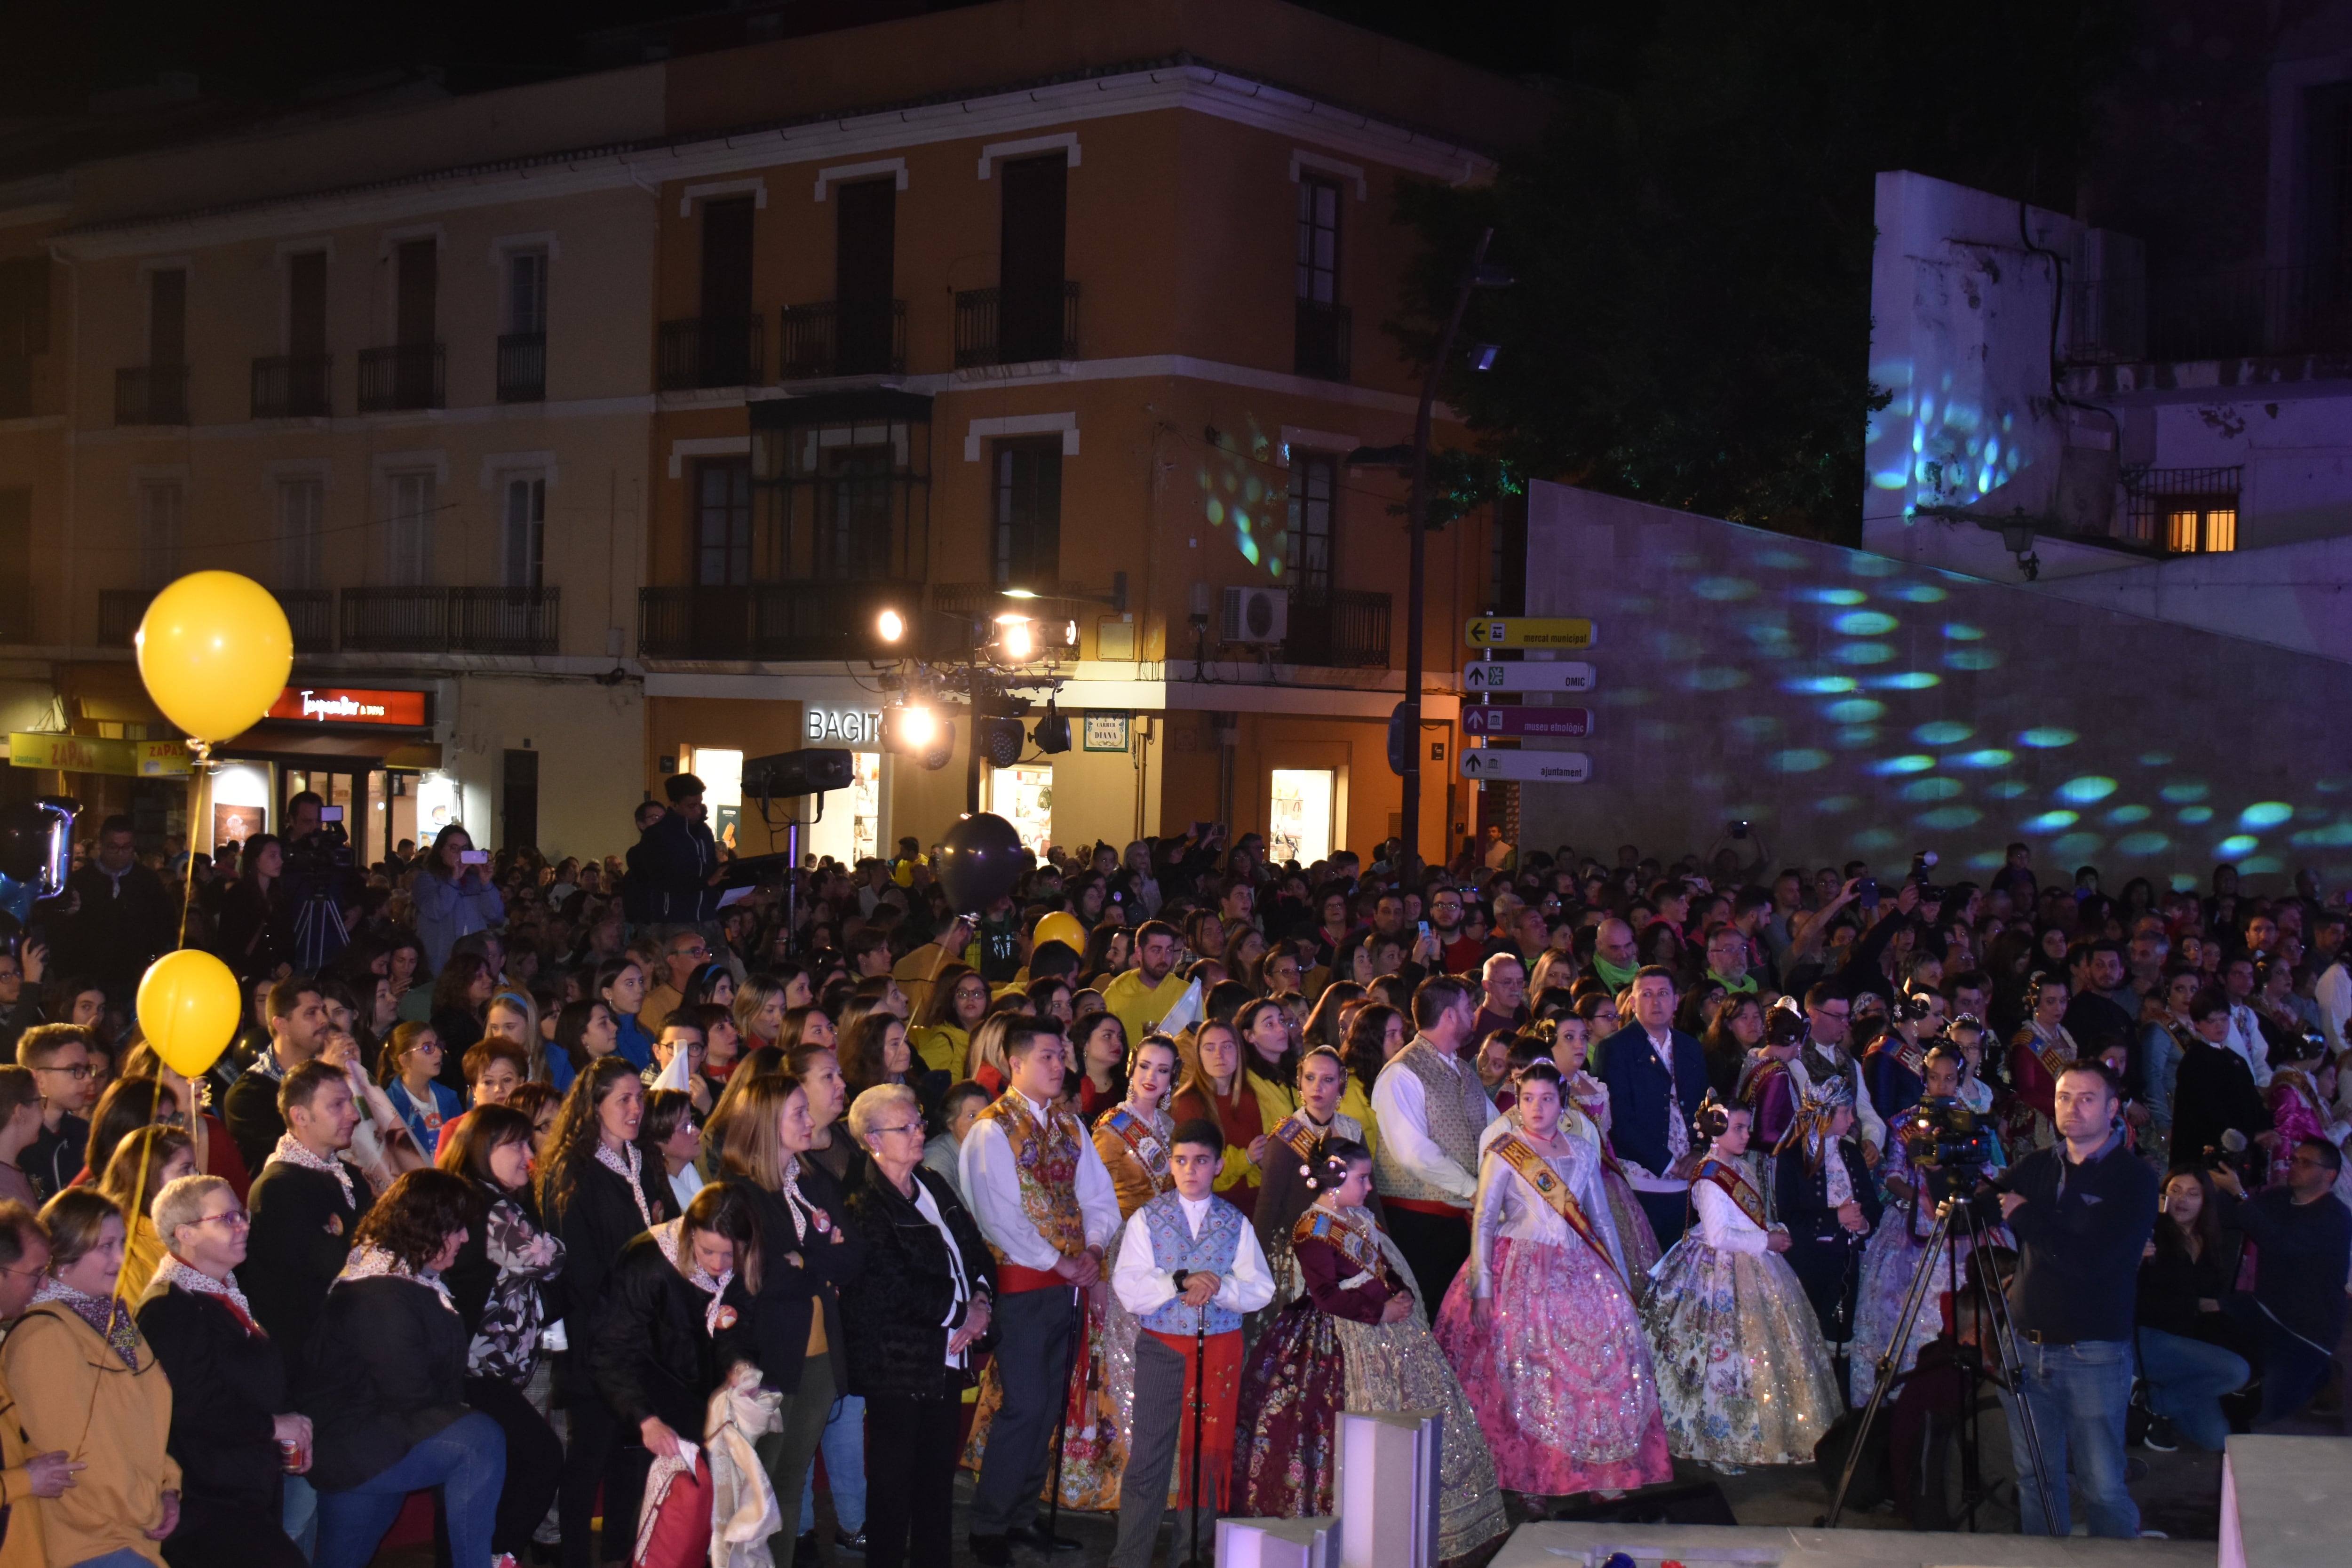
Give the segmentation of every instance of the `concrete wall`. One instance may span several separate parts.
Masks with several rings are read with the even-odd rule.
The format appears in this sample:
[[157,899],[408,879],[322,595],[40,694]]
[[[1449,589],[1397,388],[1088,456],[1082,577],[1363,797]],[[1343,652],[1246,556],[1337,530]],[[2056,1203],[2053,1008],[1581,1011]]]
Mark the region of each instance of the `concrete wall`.
[[642,795],[634,763],[644,723],[642,689],[635,681],[606,688],[583,679],[468,675],[456,682],[458,701],[444,750],[444,769],[457,775],[467,820],[480,842],[511,844],[503,814],[504,752],[509,748],[539,752],[538,845],[552,862],[569,854],[583,858],[624,851],[636,839],[630,816]]
[[2352,871],[2352,745],[2330,718],[2352,700],[2352,667],[2011,585],[1995,584],[1565,487],[1537,484],[1529,500],[1528,614],[1591,616],[1598,623],[1596,718],[1591,784],[1522,786],[1523,843],[1603,849],[1627,840],[1664,856],[1705,847],[1733,818],[1755,820],[1780,863],[1819,865],[1858,856],[1898,875],[1915,848],[1936,847],[1951,871],[1990,869],[2009,840],[2032,843],[2043,874],[2095,862],[2115,888],[2127,876],[2204,878],[2217,860],[2233,859],[2263,888],[2310,864],[2337,883]]

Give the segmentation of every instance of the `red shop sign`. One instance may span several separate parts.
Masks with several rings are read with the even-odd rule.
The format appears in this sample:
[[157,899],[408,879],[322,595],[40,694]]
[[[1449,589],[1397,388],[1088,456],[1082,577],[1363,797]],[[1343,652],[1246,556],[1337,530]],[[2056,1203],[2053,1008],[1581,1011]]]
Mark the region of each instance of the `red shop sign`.
[[377,726],[425,727],[430,723],[429,694],[417,690],[287,687],[268,710],[268,718],[323,723]]

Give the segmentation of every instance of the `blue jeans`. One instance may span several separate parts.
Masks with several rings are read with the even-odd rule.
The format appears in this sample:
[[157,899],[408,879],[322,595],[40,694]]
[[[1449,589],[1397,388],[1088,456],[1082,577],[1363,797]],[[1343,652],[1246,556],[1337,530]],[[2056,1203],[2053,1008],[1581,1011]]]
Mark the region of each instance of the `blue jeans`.
[[285,1532],[302,1552],[306,1560],[315,1560],[318,1531],[318,1494],[304,1476],[290,1475],[285,1478],[283,1495],[282,1522]]
[[2016,1396],[2003,1390],[1999,1396],[2010,1423],[2018,1471],[2021,1532],[2070,1534],[2069,1469],[2084,1495],[2092,1535],[2137,1540],[2140,1516],[2126,1483],[2125,1427],[2134,1369],[2129,1342],[2084,1341],[2072,1345],[2039,1345],[2021,1341],[2020,1384],[2036,1431],[2053,1494],[2045,1500],[2021,1421]]
[[2230,1428],[2219,1405],[2220,1396],[2244,1386],[2252,1371],[2243,1358],[2223,1347],[2143,1326],[2137,1335],[2141,1373],[2150,1384],[2150,1409],[2175,1423],[2181,1436],[2200,1448],[2219,1453],[2225,1446]]
[[[838,1527],[843,1533],[854,1536],[865,1528],[866,1514],[866,1488],[865,1460],[865,1398],[846,1394],[836,1401],[824,1428],[820,1446]],[[815,1528],[814,1466],[804,1478],[800,1506],[798,1532],[804,1535]]]
[[413,1490],[440,1488],[453,1563],[462,1565],[490,1562],[492,1532],[505,1471],[505,1435],[490,1418],[475,1411],[414,1446],[399,1462],[353,1489],[319,1493],[319,1545],[314,1568],[365,1568]]

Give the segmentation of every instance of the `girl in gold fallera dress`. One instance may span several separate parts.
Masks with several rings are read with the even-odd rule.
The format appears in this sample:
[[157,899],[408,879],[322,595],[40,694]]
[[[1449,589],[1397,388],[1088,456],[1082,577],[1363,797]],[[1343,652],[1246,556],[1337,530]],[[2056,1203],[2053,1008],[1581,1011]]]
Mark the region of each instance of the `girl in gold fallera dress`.
[[1653,1352],[1669,1444],[1674,1456],[1705,1461],[1729,1474],[1747,1465],[1811,1462],[1815,1447],[1845,1408],[1816,1318],[1798,1278],[1782,1257],[1791,1244],[1786,1231],[1768,1226],[1764,1197],[1745,1174],[1743,1163],[1752,1118],[1748,1109],[1725,1107],[1710,1092],[1695,1119],[1696,1130],[1710,1145],[1690,1192],[1697,1221],[1657,1265],[1642,1315]]

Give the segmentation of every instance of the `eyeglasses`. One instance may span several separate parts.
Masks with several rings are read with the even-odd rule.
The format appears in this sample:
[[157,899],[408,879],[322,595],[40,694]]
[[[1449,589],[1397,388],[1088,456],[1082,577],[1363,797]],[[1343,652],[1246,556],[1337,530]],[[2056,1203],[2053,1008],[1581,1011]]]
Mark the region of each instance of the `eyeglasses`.
[[34,1068],[35,1072],[49,1072],[61,1074],[76,1080],[86,1080],[91,1077],[95,1069],[88,1062],[67,1067],[51,1066]]
[[877,1135],[884,1133],[922,1132],[923,1128],[921,1123],[909,1123],[887,1126],[877,1126],[869,1130],[869,1135]]
[[215,1215],[202,1216],[187,1223],[198,1225],[225,1224],[230,1229],[248,1228],[251,1223],[249,1214],[241,1207]]

